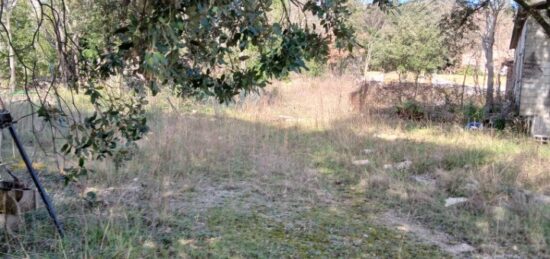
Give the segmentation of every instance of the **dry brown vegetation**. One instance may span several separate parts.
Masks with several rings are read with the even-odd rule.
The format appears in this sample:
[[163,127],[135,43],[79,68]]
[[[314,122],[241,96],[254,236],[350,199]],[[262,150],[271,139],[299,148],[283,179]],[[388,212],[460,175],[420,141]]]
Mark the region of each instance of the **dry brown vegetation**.
[[[369,89],[363,109],[354,111],[349,95],[358,88],[352,78],[340,77],[312,78],[298,77],[272,85],[262,96],[249,96],[228,107],[206,102],[201,103],[172,99],[170,106],[163,95],[153,99],[149,113],[151,132],[141,142],[132,159],[119,169],[107,161],[94,164],[95,171],[78,184],[60,185],[54,169],[43,169],[42,176],[52,193],[67,232],[66,240],[58,240],[43,208],[25,216],[28,225],[15,236],[3,238],[2,252],[8,256],[69,257],[268,257],[448,257],[514,256],[549,257],[550,229],[550,205],[543,200],[550,191],[550,148],[533,142],[521,134],[464,130],[459,121],[440,123],[425,119],[416,121],[398,118],[393,100],[414,90],[407,85],[405,91],[381,87]],[[451,197],[464,197],[468,201],[445,208],[445,200]],[[369,164],[355,166],[352,161],[367,159]],[[37,152],[36,161],[52,165]],[[390,166],[410,160],[411,166]],[[9,157],[9,145],[5,145],[3,157]],[[416,89],[419,97],[426,92]],[[474,249],[461,251],[467,245]]]

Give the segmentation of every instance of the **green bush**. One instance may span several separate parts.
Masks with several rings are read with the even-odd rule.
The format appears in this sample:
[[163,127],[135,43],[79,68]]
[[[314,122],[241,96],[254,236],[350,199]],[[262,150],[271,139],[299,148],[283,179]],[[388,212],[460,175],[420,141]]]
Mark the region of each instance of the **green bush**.
[[326,70],[326,66],[325,64],[318,61],[312,60],[306,62],[307,72],[308,75],[312,77],[316,77],[320,76],[324,74]]
[[493,127],[498,130],[504,130],[506,126],[506,119],[502,117],[498,117],[494,119],[493,120]]
[[463,113],[465,117],[466,120],[471,121],[481,121],[483,118],[484,113],[483,111],[483,107],[478,106],[472,103],[469,103],[465,105],[463,109]]
[[410,100],[407,100],[396,107],[397,114],[401,117],[403,118],[415,120],[419,120],[425,117],[425,112],[424,110],[418,102]]

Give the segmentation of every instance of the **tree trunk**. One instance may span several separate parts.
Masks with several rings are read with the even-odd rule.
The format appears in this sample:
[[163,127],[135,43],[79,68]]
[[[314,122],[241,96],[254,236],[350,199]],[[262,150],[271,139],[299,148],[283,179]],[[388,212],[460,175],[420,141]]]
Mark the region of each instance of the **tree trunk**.
[[483,38],[483,46],[485,54],[486,61],[487,79],[486,100],[485,107],[485,113],[487,114],[492,112],[494,107],[494,71],[493,48],[495,40],[495,34],[497,22],[498,14],[499,10],[491,9],[493,10],[488,10],[486,18],[486,32]]
[[73,83],[76,74],[72,63],[77,60],[71,52],[69,47],[70,41],[70,37],[67,33],[67,30],[69,30],[70,24],[67,20],[67,13],[68,11],[67,6],[63,6],[64,9],[60,12],[56,13],[52,12],[52,16],[54,17],[57,26],[53,29],[55,34],[56,40],[56,47],[58,62],[59,62],[58,66],[59,78],[61,82],[65,85]]
[[414,81],[415,89],[414,93],[413,100],[416,101],[418,93],[419,83],[420,73],[418,72],[414,74]]
[[16,63],[15,50],[13,49],[13,36],[11,32],[11,15],[16,2],[14,2],[12,6],[8,7],[5,14],[6,16],[6,28],[8,36],[8,37],[12,42],[8,42],[8,52],[9,56],[8,58],[10,75],[9,82],[9,86],[10,92],[12,95],[15,91],[16,85]]
[[370,68],[370,63],[372,54],[371,53],[371,48],[369,45],[367,48],[367,54],[365,60],[365,64],[363,74],[364,80],[368,80],[367,76]]
[[469,65],[468,65],[465,70],[463,79],[461,95],[460,104],[461,107],[464,108],[464,102],[465,90],[467,75],[468,75]]
[[507,73],[507,79],[505,89],[505,101],[508,105],[513,106],[515,102],[514,92],[515,82],[514,74],[515,66],[515,62],[511,62],[507,64],[508,68]]
[[493,54],[492,47],[488,49],[487,49],[486,53],[487,65],[486,63],[487,77],[487,82],[485,110],[488,113],[492,112],[494,104],[494,69]]
[[486,117],[490,113],[494,112],[494,88],[495,76],[493,54],[493,49],[495,41],[495,34],[499,15],[506,5],[506,1],[502,0],[490,0],[486,12],[486,31],[483,37],[483,46],[485,53],[486,60],[487,80],[487,89],[485,109],[484,108]]
[[501,91],[502,91],[501,87],[502,87],[501,77],[501,73],[500,72],[502,69],[502,67],[496,75],[495,74],[497,83],[496,96],[497,104],[500,104],[502,101]]

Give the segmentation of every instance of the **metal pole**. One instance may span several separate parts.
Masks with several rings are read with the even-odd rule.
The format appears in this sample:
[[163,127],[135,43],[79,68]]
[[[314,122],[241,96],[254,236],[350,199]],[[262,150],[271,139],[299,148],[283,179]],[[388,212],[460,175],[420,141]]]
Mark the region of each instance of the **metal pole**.
[[60,223],[57,218],[55,210],[46,191],[45,191],[32,166],[32,164],[23,147],[19,140],[15,130],[11,124],[8,128],[11,135],[28,170],[32,178],[34,183],[37,188],[42,199],[46,207],[51,218],[52,218],[60,236],[63,238],[64,236],[64,232]]

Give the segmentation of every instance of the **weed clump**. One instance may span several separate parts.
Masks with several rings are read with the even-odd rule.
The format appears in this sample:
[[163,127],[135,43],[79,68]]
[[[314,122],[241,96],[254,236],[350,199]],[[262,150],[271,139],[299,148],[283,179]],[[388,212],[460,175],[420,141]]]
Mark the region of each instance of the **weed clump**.
[[420,120],[424,118],[425,116],[425,112],[424,110],[418,102],[410,100],[408,100],[397,106],[396,107],[396,113],[397,113],[399,117],[410,120]]

